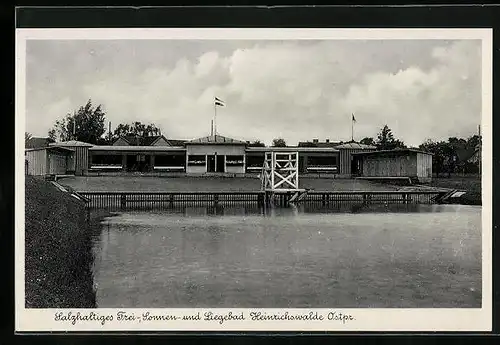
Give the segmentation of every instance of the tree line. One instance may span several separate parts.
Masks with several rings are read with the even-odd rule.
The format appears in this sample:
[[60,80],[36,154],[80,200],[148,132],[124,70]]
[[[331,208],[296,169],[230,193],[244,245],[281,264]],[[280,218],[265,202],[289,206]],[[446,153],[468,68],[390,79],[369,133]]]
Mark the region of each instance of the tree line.
[[[56,121],[53,127],[48,131],[48,137],[55,141],[63,141],[76,140],[98,145],[110,145],[120,137],[125,136],[145,137],[161,135],[161,129],[154,124],[144,124],[140,122],[124,123],[119,123],[113,131],[106,131],[105,125],[106,121],[105,116],[106,114],[101,105],[94,106],[90,98],[85,105],[80,107],[72,113],[67,113],[65,117]],[[474,153],[481,140],[480,135],[474,135],[467,138],[450,137],[447,141],[436,141],[428,139],[416,148],[433,154],[433,171],[437,174],[444,173],[463,172],[467,173],[478,172],[478,164],[468,160]],[[379,150],[387,150],[407,148],[406,144],[401,140],[397,139],[388,125],[384,125],[375,137],[364,137],[359,143],[374,146]],[[275,147],[286,147],[288,143],[282,138],[275,138],[271,145]],[[248,145],[252,147],[265,147],[265,144],[257,140]],[[31,133],[25,133],[25,141],[31,137]],[[314,147],[314,143],[308,143]]]
[[[161,135],[161,129],[153,124],[144,124],[138,121],[130,123],[121,123],[112,131],[106,131],[106,122],[105,113],[101,105],[94,106],[90,98],[85,105],[80,107],[72,113],[68,113],[64,118],[57,120],[52,128],[48,131],[48,137],[53,140],[65,141],[74,140],[85,142],[98,145],[110,145],[120,137],[125,136],[135,136],[144,137]],[[26,137],[30,134],[26,132]]]

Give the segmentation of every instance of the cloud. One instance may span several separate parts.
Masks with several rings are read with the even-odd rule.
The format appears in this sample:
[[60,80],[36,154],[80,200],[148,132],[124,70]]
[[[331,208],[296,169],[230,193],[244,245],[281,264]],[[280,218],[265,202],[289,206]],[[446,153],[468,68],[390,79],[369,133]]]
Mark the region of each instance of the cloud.
[[459,42],[445,49],[437,48],[432,51],[432,56],[437,60],[437,64],[427,72],[415,67],[409,67],[394,74],[380,73],[373,73],[364,77],[362,81],[351,86],[346,98],[342,100],[343,107],[360,114],[360,118],[366,118],[369,123],[380,127],[387,124],[401,137],[410,144],[417,145],[425,138],[445,138],[449,136],[468,136],[475,130],[480,122],[481,106],[481,84],[480,45],[475,42]]
[[158,124],[169,137],[187,139],[209,134],[214,111],[213,96],[226,100],[227,107],[217,109],[218,133],[246,140],[259,139],[269,143],[276,137],[283,137],[291,144],[314,138],[348,140],[351,135],[350,113],[356,113],[355,137],[374,136],[385,123],[392,128],[395,134],[409,144],[417,145],[427,138],[441,139],[450,136],[468,136],[474,132],[480,120],[481,104],[480,41],[408,41],[315,41],[209,42],[197,41],[152,43],[147,41],[71,43],[67,48],[66,60],[52,54],[63,54],[66,43],[46,41],[33,46],[28,50],[27,129],[38,135],[44,135],[54,121],[78,107],[91,97],[95,103],[102,103],[113,128],[121,122],[139,121]]

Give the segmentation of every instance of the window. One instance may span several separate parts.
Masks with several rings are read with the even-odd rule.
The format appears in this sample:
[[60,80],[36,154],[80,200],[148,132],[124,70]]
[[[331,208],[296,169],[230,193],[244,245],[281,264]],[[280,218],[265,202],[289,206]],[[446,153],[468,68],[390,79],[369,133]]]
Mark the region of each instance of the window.
[[262,168],[264,163],[264,155],[258,156],[252,156],[250,155],[246,157],[247,159],[247,167],[258,167]]
[[331,157],[323,156],[319,156],[315,157],[313,156],[309,156],[307,162],[308,166],[333,166],[337,165],[337,160],[335,156],[329,156]]
[[226,165],[229,166],[243,166],[244,164],[244,159],[243,155],[230,155],[226,156]]
[[122,164],[122,155],[92,155],[92,165],[117,165],[121,166]]
[[154,166],[175,167],[182,166],[182,168],[185,164],[185,156],[183,155],[158,155],[154,157],[156,158],[155,159]]
[[205,165],[206,160],[206,156],[202,155],[189,155],[188,158],[188,165],[195,166]]

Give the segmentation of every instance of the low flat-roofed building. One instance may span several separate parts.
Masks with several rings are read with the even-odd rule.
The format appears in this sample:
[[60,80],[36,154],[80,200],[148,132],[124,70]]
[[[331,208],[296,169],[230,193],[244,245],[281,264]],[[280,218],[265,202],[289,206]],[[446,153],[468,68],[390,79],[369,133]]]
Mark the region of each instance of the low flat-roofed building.
[[299,152],[299,173],[305,174],[312,173],[334,174],[338,173],[339,159],[339,150],[332,147],[294,147],[289,146],[285,147],[246,147],[246,157],[247,161],[246,172],[260,172],[264,163],[265,152]]
[[339,175],[343,177],[350,177],[359,173],[360,169],[358,162],[353,159],[353,154],[365,152],[369,152],[377,150],[375,146],[362,144],[355,142],[347,142],[349,143],[344,143],[335,147],[339,152],[339,159],[340,163],[339,170]]
[[79,176],[86,175],[88,171],[88,166],[89,148],[93,147],[94,145],[85,142],[74,140],[70,140],[70,141],[50,143],[49,146],[52,147],[62,147],[70,149],[74,151],[74,153],[68,160],[67,173]]
[[27,175],[37,176],[56,175],[64,175],[68,173],[68,162],[73,156],[74,150],[69,148],[53,146],[47,146],[49,147],[44,147],[25,149],[25,162],[26,166],[25,169]]
[[103,172],[108,171],[115,172],[119,171],[124,172],[138,172],[169,171],[181,172],[185,171],[185,161],[186,149],[181,146],[139,146],[127,145],[123,146],[109,145],[111,146],[96,145],[89,149],[89,157],[90,171],[95,172]]
[[366,178],[411,178],[423,183],[432,181],[432,154],[427,152],[415,149],[395,149],[393,150],[386,150],[358,153],[354,153],[355,161],[359,163],[360,167],[359,176]]

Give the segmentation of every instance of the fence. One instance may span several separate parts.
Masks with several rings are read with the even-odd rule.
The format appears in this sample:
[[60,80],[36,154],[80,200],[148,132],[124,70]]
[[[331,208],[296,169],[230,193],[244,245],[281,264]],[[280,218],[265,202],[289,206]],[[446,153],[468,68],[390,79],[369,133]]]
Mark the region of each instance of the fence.
[[87,191],[78,193],[89,199],[88,207],[92,209],[127,210],[155,209],[170,208],[176,205],[202,206],[205,205],[240,205],[244,204],[263,205],[264,201],[264,192],[131,192],[91,192]]
[[[88,199],[87,206],[91,209],[128,210],[149,210],[171,208],[178,206],[204,206],[208,205],[219,206],[227,206],[250,205],[260,207],[271,204],[277,204],[283,206],[287,206],[293,193],[283,193],[273,194],[262,191],[240,192],[134,192],[98,192],[86,191],[78,193]],[[439,197],[443,196],[443,192],[437,191],[344,191],[310,191],[301,202],[310,205],[359,204],[429,204],[436,203]]]
[[319,191],[313,191],[308,193],[304,201],[306,203],[320,203],[324,205],[331,203],[350,203],[373,204],[429,204],[436,203],[436,199],[445,193],[438,191],[352,191],[343,191],[333,192],[327,191],[323,192]]

